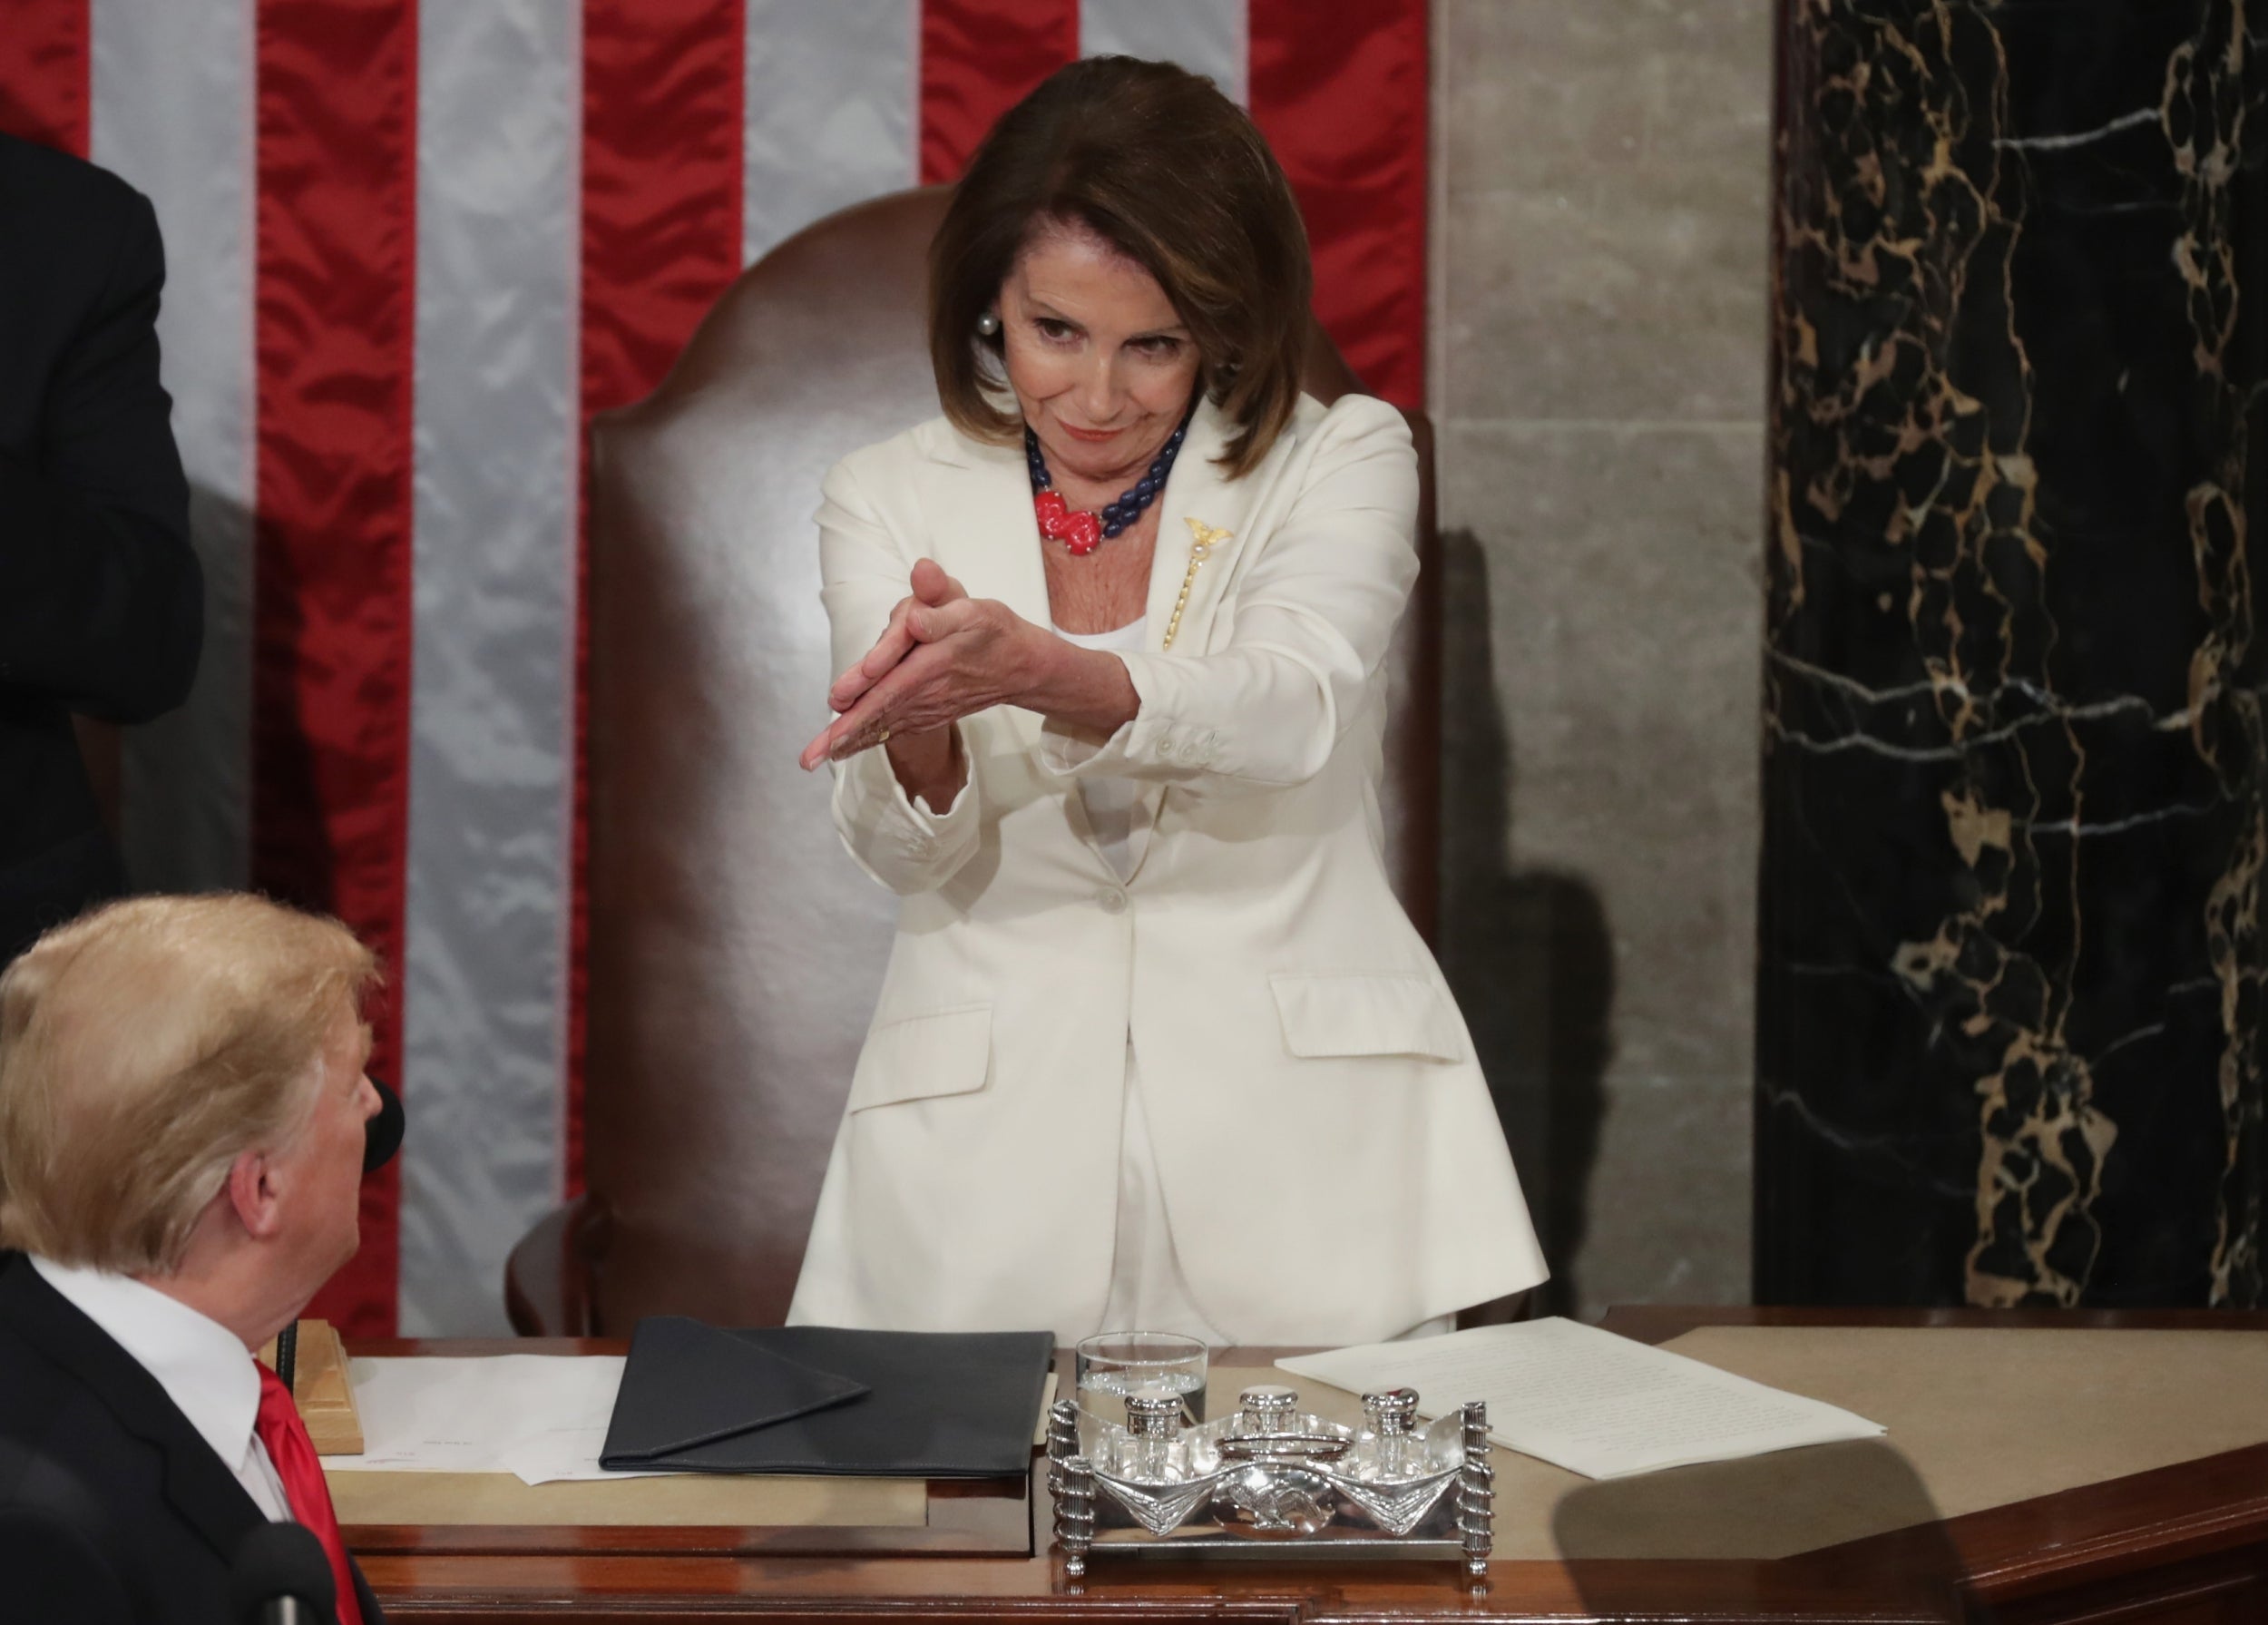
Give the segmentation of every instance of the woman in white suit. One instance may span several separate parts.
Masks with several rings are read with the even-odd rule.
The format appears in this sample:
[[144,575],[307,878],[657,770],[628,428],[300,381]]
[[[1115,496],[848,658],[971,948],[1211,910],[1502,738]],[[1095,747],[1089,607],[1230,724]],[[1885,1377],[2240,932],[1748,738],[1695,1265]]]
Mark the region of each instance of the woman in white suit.
[[1461,1018],[1434,961],[1388,889],[1378,807],[1388,645],[1415,574],[1416,458],[1399,413],[1363,396],[1324,407],[1298,391],[1311,300],[1305,234],[1288,185],[1256,129],[1207,82],[1168,65],[1105,57],[1067,66],[1002,120],[960,183],[931,251],[931,344],[944,415],[836,465],[819,514],[825,598],[841,676],[803,765],[834,764],[833,817],[854,859],[903,899],[895,944],[829,1165],[790,1321],[911,1329],[1051,1327],[1066,1341],[1106,1328],[1184,1331],[1215,1343],[1334,1344],[1446,1328],[1457,1309],[1530,1287],[1545,1274],[1508,1150]]

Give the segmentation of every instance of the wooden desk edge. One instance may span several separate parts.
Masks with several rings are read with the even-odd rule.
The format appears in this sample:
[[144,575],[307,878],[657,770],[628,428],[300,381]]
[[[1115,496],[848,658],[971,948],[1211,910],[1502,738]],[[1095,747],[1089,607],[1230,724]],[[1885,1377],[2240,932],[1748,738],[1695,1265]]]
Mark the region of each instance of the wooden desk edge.
[[[372,1557],[365,1565],[398,1619],[556,1617],[578,1597],[604,1597],[606,1611],[660,1617],[795,1611],[1021,1615],[1079,1597],[1147,1612],[1232,1611],[1259,1619],[1374,1618],[1382,1613],[1589,1613],[1608,1606],[1641,1614],[1722,1596],[1755,1618],[1906,1620],[1930,1618],[1942,1586],[1999,1606],[2120,1582],[2183,1565],[2268,1588],[2268,1445],[2259,1445],[1780,1560],[1500,1561],[1479,1593],[1408,1564],[1142,1565],[1070,1585],[1046,1551],[986,1555],[847,1550],[833,1555],[722,1550],[701,1543],[710,1531],[664,1530],[679,1545],[601,1544],[563,1558],[420,1550]],[[2102,1312],[1641,1307],[1611,1309],[1600,1323],[1617,1333],[1656,1344],[1704,1326],[1927,1326],[2268,1331],[2268,1314],[2212,1311]],[[355,1356],[621,1353],[626,1344],[604,1338],[356,1342]],[[1221,1350],[1219,1365],[1267,1365],[1288,1349]],[[1867,1601],[1851,1612],[1853,1584]]]

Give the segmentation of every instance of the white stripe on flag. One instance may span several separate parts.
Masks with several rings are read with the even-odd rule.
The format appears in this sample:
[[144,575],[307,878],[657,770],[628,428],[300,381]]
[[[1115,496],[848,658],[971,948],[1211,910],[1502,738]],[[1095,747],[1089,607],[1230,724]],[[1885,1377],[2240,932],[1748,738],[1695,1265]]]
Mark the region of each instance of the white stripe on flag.
[[253,480],[252,0],[91,0],[92,157],[152,197],[164,242],[168,271],[159,323],[162,378],[173,399],[172,425],[191,487],[191,529],[205,576],[205,637],[199,675],[187,706],[153,724],[127,730],[123,749],[124,847],[132,882],[156,890],[242,886],[249,866]]
[[552,0],[455,0],[423,8],[419,64],[415,456],[415,633],[402,1078],[408,1121],[402,1164],[400,1322],[405,1336],[503,1332],[502,1269],[511,1245],[561,1197],[572,744],[575,549],[579,75],[579,9]]
[[1118,54],[1168,61],[1211,78],[1221,92],[1240,105],[1246,104],[1248,85],[1246,0],[1080,0],[1080,48],[1082,55]]
[[746,0],[746,42],[744,263],[751,262],[807,224],[848,205],[915,184],[919,0]]

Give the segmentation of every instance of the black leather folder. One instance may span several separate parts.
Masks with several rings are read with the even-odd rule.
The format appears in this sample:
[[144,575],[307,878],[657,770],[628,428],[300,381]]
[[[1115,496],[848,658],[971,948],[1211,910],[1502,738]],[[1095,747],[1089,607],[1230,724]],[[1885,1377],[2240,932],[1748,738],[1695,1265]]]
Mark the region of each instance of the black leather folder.
[[1053,1344],[1052,1333],[898,1333],[805,1326],[726,1331],[678,1317],[651,1317],[639,1323],[600,1463],[611,1470],[911,1477],[1020,1477],[1027,1472]]
[[601,1464],[611,1468],[651,1464],[672,1455],[862,1396],[868,1391],[860,1382],[807,1366],[689,1317],[649,1317],[638,1324],[602,1453]]

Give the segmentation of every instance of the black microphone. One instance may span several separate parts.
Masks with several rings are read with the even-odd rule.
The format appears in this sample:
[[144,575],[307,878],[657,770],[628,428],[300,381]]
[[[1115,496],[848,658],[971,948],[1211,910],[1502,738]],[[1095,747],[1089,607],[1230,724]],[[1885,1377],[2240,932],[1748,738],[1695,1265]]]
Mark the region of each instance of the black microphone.
[[405,1114],[400,1096],[384,1082],[373,1078],[372,1082],[381,1099],[381,1111],[367,1121],[364,1170],[367,1174],[381,1167],[396,1154],[404,1138]]
[[296,1522],[262,1522],[240,1542],[230,1567],[230,1586],[232,1615],[242,1625],[337,1625],[336,1590],[328,1559],[316,1534]]

